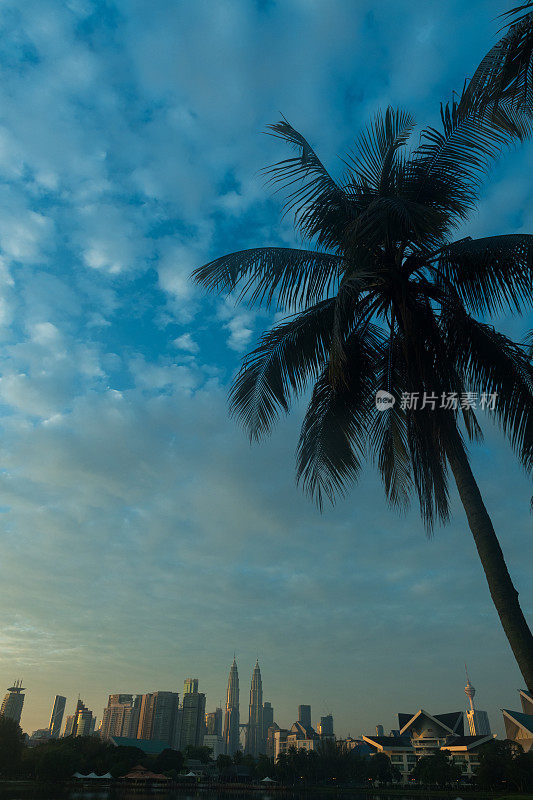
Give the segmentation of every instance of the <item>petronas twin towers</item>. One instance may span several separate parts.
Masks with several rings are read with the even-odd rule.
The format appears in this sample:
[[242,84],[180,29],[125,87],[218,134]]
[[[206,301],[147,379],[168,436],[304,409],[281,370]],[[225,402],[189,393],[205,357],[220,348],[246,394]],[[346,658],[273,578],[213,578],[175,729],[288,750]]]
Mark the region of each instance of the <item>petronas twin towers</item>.
[[240,750],[240,730],[239,707],[239,679],[235,655],[230,670],[227,691],[226,707],[223,736],[224,740],[224,750],[227,755],[233,756],[236,751]]
[[262,683],[260,669],[257,660],[252,675],[250,694],[249,715],[249,722],[246,731],[245,748],[245,752],[257,757],[261,752],[264,753],[265,749],[263,739],[263,714]]
[[245,752],[255,756],[265,752],[265,746],[263,726],[263,711],[262,684],[260,668],[257,660],[253,671],[250,692],[249,717],[249,723],[240,725],[239,708],[239,681],[236,660],[234,656],[229,675],[224,726],[224,741],[225,753],[232,756],[236,751],[240,750],[240,729],[245,728]]

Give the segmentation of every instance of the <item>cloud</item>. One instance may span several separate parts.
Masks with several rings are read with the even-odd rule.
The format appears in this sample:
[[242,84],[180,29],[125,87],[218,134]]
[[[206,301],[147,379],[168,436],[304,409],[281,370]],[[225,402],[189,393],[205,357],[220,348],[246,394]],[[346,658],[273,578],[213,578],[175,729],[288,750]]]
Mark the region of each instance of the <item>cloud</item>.
[[[285,420],[267,444],[252,448],[227,417],[224,388],[205,376],[184,384],[180,369],[137,362],[133,370],[139,387],[123,391],[89,392],[74,399],[69,410],[33,427],[6,431],[0,487],[5,514],[4,558],[0,574],[0,598],[18,613],[6,616],[7,627],[23,622],[28,635],[15,660],[32,687],[50,695],[59,675],[64,691],[72,692],[72,667],[83,674],[83,696],[95,707],[103,704],[105,691],[126,686],[135,691],[159,685],[174,688],[195,667],[212,702],[224,688],[227,655],[235,644],[244,663],[260,651],[265,689],[281,721],[290,721],[295,695],[333,708],[339,732],[350,730],[355,718],[363,728],[404,704],[458,704],[461,696],[459,658],[468,658],[483,688],[484,702],[492,709],[501,699],[500,672],[514,669],[491,605],[475,550],[458,507],[452,525],[427,543],[415,511],[403,520],[385,508],[381,488],[370,474],[346,502],[321,516],[293,485],[293,447],[297,437],[297,421]],[[505,533],[508,514],[505,498],[516,497],[516,470],[495,442],[504,480],[481,468],[480,484],[496,510],[495,525]],[[527,502],[520,511],[513,500],[513,534],[504,536],[504,548],[525,604],[531,603],[521,546],[529,524]],[[374,695],[371,702],[364,699],[378,680],[390,680],[390,643],[397,642],[393,664],[411,676],[395,688],[393,706]],[[285,664],[314,664],[308,678],[291,683],[283,669]],[[48,643],[40,653],[38,676],[30,643],[33,630],[42,631]],[[431,695],[418,670],[432,668],[442,685],[437,698]],[[324,699],[317,688],[334,671],[336,684]],[[345,703],[339,693],[352,691],[353,668],[359,677],[353,702]],[[13,647],[1,656],[5,667],[13,663]],[[205,662],[205,641],[209,641],[210,658]],[[483,454],[474,460],[478,472]]]
[[173,345],[178,349],[192,354],[196,354],[199,350],[198,344],[195,342],[190,333],[186,333],[179,336],[174,340]]

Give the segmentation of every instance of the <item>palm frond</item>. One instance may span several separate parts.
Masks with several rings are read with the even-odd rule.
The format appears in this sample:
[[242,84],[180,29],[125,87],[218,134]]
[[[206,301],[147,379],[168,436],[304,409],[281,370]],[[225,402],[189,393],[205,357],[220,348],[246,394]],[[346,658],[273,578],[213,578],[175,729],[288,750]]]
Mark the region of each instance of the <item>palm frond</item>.
[[374,252],[384,243],[390,246],[407,241],[413,245],[420,244],[430,248],[439,246],[448,229],[449,217],[440,207],[434,207],[400,195],[396,196],[378,197],[372,200],[347,229],[346,238],[349,243],[348,252],[353,253],[359,262],[365,263],[363,249],[369,252]]
[[293,213],[296,227],[305,239],[312,240],[316,237],[318,246],[330,249],[340,246],[344,228],[353,213],[350,199],[344,190],[331,176],[307,140],[284,119],[268,127],[271,135],[281,139],[297,150],[297,156],[283,160],[264,169],[264,174],[268,176],[268,183],[277,191],[283,191],[288,194],[284,206],[284,213]]
[[479,322],[455,306],[449,309],[447,315],[443,315],[443,322],[447,327],[448,342],[450,353],[470,390],[486,397],[494,403],[494,410],[488,401],[486,407],[495,417],[526,469],[533,470],[533,366],[525,348],[518,345],[489,325]]
[[[415,126],[414,118],[406,111],[401,109],[395,109],[389,106],[383,114],[380,110],[376,115],[366,130],[361,133],[353,150],[349,151],[344,160],[348,168],[352,184],[363,184],[369,187],[379,195],[385,195],[391,190],[394,180],[394,168],[399,151],[407,142]],[[350,189],[350,182],[346,188]]]
[[468,85],[466,93],[470,100],[480,107],[497,107],[507,100],[513,107],[522,109],[529,113],[532,109],[533,91],[533,16],[533,3],[526,3],[507,12],[503,16],[512,17],[525,11],[523,15],[511,21],[505,34],[483,58]]
[[334,503],[337,496],[344,495],[349,485],[356,480],[360,472],[369,422],[374,402],[374,362],[379,341],[378,330],[370,326],[362,330],[354,330],[346,343],[347,361],[344,383],[334,389],[331,383],[329,367],[325,368],[316,382],[303,423],[297,450],[297,480],[322,509],[325,499]]
[[[374,416],[369,434],[370,452],[376,455],[378,468],[382,478],[387,498],[391,506],[400,509],[407,509],[410,504],[410,496],[413,486],[413,481],[407,423],[407,413],[398,401],[390,407]],[[402,343],[393,324],[388,341],[383,344],[376,372],[376,388],[391,393],[393,389],[398,399],[405,390],[406,382],[403,365]]]
[[261,303],[268,307],[275,301],[278,308],[289,309],[304,307],[319,301],[337,288],[345,264],[339,255],[312,251],[275,247],[262,247],[235,252],[216,259],[195,270],[192,275],[193,280],[210,291],[220,293],[230,293],[239,288],[238,303],[246,298],[251,303]]
[[372,315],[372,308],[368,308],[369,297],[361,302],[361,291],[364,286],[364,277],[359,277],[356,272],[350,279],[345,278],[341,283],[334,302],[330,349],[329,356],[329,366],[330,380],[333,387],[337,386],[339,382],[345,382],[345,368],[347,360],[345,345],[357,318],[359,325],[363,319],[369,320]]
[[445,432],[449,425],[455,425],[455,421],[447,418],[441,413],[416,411],[409,413],[407,419],[409,444],[415,489],[419,500],[421,516],[429,536],[437,521],[444,523],[449,519],[449,497],[446,462],[443,456],[445,444],[447,440]]
[[230,391],[230,412],[239,419],[249,433],[251,439],[257,440],[268,433],[280,412],[288,413],[291,397],[301,394],[309,381],[316,377],[327,359],[331,340],[335,310],[335,298],[328,299],[297,315],[276,325],[262,336],[258,347],[246,357]]
[[526,348],[527,355],[533,363],[533,330],[526,335],[524,343]]
[[523,234],[510,234],[476,239],[467,238],[445,246],[437,256],[438,269],[445,281],[452,284],[454,289],[464,302],[474,313],[489,314],[505,310],[520,311],[524,303],[533,304],[533,235]]
[[425,128],[421,134],[421,143],[413,155],[412,163],[413,173],[419,185],[419,197],[427,190],[429,182],[437,180],[447,183],[451,197],[455,195],[456,215],[464,218],[476,199],[481,179],[504,149],[531,134],[531,120],[517,112],[500,110],[498,119],[493,119],[491,115],[482,113],[475,103],[468,103],[465,91],[461,97],[441,105],[441,115],[442,131],[432,127]]

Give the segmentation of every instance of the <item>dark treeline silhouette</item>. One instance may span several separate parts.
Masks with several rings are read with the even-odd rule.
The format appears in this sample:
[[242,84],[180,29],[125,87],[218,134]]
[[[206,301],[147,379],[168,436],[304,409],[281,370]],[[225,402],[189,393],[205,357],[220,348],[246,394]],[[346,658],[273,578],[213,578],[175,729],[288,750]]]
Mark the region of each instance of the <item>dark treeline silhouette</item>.
[[[259,782],[267,777],[283,785],[299,787],[318,785],[338,785],[373,786],[400,782],[402,776],[385,754],[363,756],[337,742],[325,742],[315,751],[297,750],[293,747],[281,754],[276,763],[272,758],[262,755],[257,758],[238,752],[232,757],[221,755],[214,761],[210,760],[208,747],[186,748],[184,753],[168,748],[157,755],[147,755],[138,747],[117,747],[97,736],[65,738],[47,741],[34,747],[27,747],[20,727],[10,719],[0,717],[0,778],[23,778],[46,782],[69,780],[75,772],[86,774],[92,772],[101,775],[109,772],[115,778],[122,777],[139,764],[154,772],[174,778],[188,769],[187,759],[212,764],[209,779],[222,781]],[[494,740],[480,749],[480,764],[471,784],[482,789],[533,792],[533,753],[525,753],[515,742]],[[466,781],[459,768],[442,752],[420,759],[408,777],[410,786],[453,787]]]

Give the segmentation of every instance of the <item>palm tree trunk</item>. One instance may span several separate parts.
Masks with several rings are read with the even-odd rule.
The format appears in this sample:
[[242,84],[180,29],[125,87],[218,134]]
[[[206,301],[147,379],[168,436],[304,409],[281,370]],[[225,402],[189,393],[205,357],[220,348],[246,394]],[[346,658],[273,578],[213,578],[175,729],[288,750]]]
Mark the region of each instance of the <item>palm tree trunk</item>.
[[491,596],[512,650],[528,690],[533,693],[533,637],[519,604],[518,593],[514,586],[508,571],[500,545],[470,466],[467,455],[458,435],[454,446],[448,453],[449,462],[485,574]]

